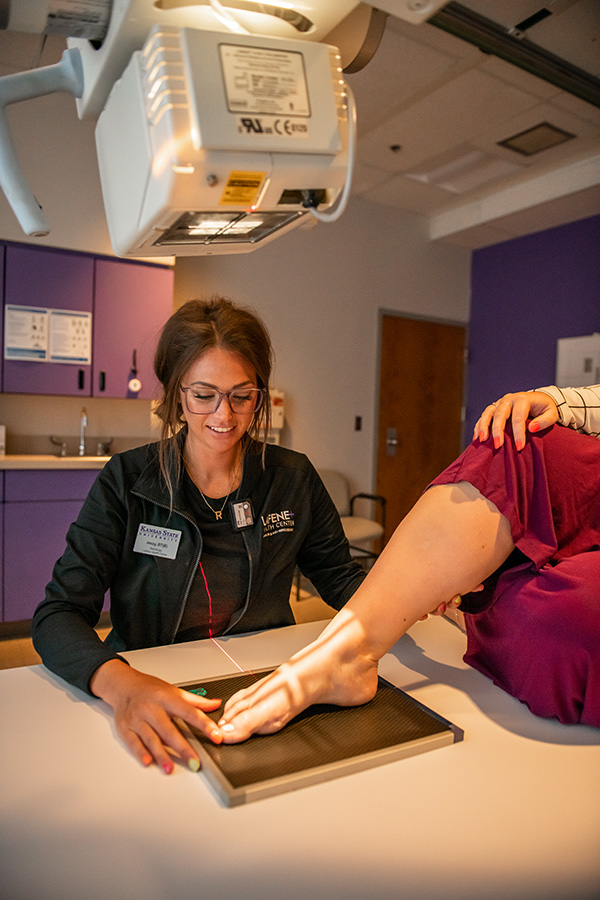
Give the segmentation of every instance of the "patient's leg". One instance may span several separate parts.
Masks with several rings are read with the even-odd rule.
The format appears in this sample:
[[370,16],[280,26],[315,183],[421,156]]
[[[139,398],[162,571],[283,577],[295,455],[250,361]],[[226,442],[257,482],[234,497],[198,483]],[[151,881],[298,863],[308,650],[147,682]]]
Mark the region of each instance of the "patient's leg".
[[495,571],[514,549],[508,520],[469,483],[434,486],[426,491],[400,525],[358,591],[329,624],[317,640],[292,658],[269,677],[233,697],[226,706],[223,722],[230,741],[241,740],[256,731],[264,733],[276,730],[312,703],[325,702],[343,705],[357,705],[370,699],[377,689],[377,662],[406,630],[425,614],[457,594],[469,592]]

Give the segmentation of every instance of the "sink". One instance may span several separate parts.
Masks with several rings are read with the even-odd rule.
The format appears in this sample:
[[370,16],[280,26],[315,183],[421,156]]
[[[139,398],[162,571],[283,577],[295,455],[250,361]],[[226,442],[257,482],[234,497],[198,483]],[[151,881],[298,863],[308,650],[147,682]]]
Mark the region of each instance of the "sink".
[[59,458],[76,458],[88,460],[95,458],[106,458],[111,455],[110,449],[114,438],[90,437],[86,437],[85,442],[85,447],[96,448],[97,453],[85,453],[81,457],[79,454],[80,439],[76,439],[71,437],[60,437],[50,436],[50,442],[56,447],[61,449],[54,454]]

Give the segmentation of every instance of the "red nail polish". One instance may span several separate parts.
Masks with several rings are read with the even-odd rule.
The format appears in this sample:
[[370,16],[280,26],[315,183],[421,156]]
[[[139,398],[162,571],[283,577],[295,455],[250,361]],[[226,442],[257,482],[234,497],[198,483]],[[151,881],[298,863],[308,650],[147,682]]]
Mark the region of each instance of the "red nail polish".
[[523,449],[524,445],[524,441],[520,439],[519,439],[517,440],[516,440],[515,444],[517,451],[521,451]]
[[484,432],[482,431],[480,431],[478,437],[479,441],[482,442],[485,440]]
[[540,426],[538,422],[533,422],[529,427],[529,431],[532,432],[536,432],[540,430]]
[[164,765],[162,766],[163,770],[166,774],[170,774],[173,772],[174,766],[172,762],[168,761],[162,764]]
[[500,447],[500,438],[497,436],[495,436],[494,439],[494,445],[495,449],[499,449]]

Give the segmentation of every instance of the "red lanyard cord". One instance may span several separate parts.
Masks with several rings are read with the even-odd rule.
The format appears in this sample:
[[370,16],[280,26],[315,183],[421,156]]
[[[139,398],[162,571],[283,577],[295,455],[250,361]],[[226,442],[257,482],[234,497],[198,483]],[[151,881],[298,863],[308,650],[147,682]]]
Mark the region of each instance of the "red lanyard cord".
[[207,580],[202,564],[200,559],[199,565],[203,578],[209,602],[209,638],[223,653],[235,666],[240,672],[249,674],[256,680],[258,680],[254,674],[249,670],[244,670],[214,638],[212,635],[212,599]]

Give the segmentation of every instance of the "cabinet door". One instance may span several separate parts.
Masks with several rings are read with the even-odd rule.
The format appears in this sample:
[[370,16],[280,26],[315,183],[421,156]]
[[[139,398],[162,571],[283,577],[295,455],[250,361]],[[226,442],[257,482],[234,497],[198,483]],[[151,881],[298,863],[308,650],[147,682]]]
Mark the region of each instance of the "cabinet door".
[[[4,569],[4,508],[2,503],[4,494],[4,472],[0,470],[0,569],[3,573]],[[3,608],[4,610],[3,592],[4,588],[3,577],[0,577],[0,621],[4,621]]]
[[[153,399],[157,394],[157,382],[153,372],[153,359],[159,332],[172,312],[173,298],[173,272],[169,268],[128,262],[98,259],[96,263],[96,280],[94,318],[93,375],[92,395],[114,398],[130,398]],[[131,391],[130,384],[135,375],[141,383],[140,391]]]
[[76,519],[84,499],[98,473],[94,470],[56,471],[25,470],[4,472],[4,502],[2,508],[2,519],[4,534],[3,599],[3,621],[15,621],[31,618],[35,609],[44,597],[45,586],[50,581],[54,564],[65,549],[65,537],[70,524]]
[[[5,271],[5,304],[69,310],[91,313],[93,308],[94,257],[65,251],[8,245],[6,249]],[[90,365],[13,360],[3,360],[3,391],[12,393],[90,395]]]
[[[4,340],[4,333],[3,329],[4,323],[4,317],[2,313],[4,306],[4,273],[5,255],[6,249],[4,245],[0,245],[0,348],[2,348],[2,354],[3,356]],[[0,364],[0,392],[3,388],[3,378],[2,367]]]
[[44,597],[45,587],[51,578],[54,565],[65,549],[65,536],[70,525],[76,518],[81,507],[81,501],[63,501],[47,502],[4,503],[4,622],[31,619],[35,609]]

